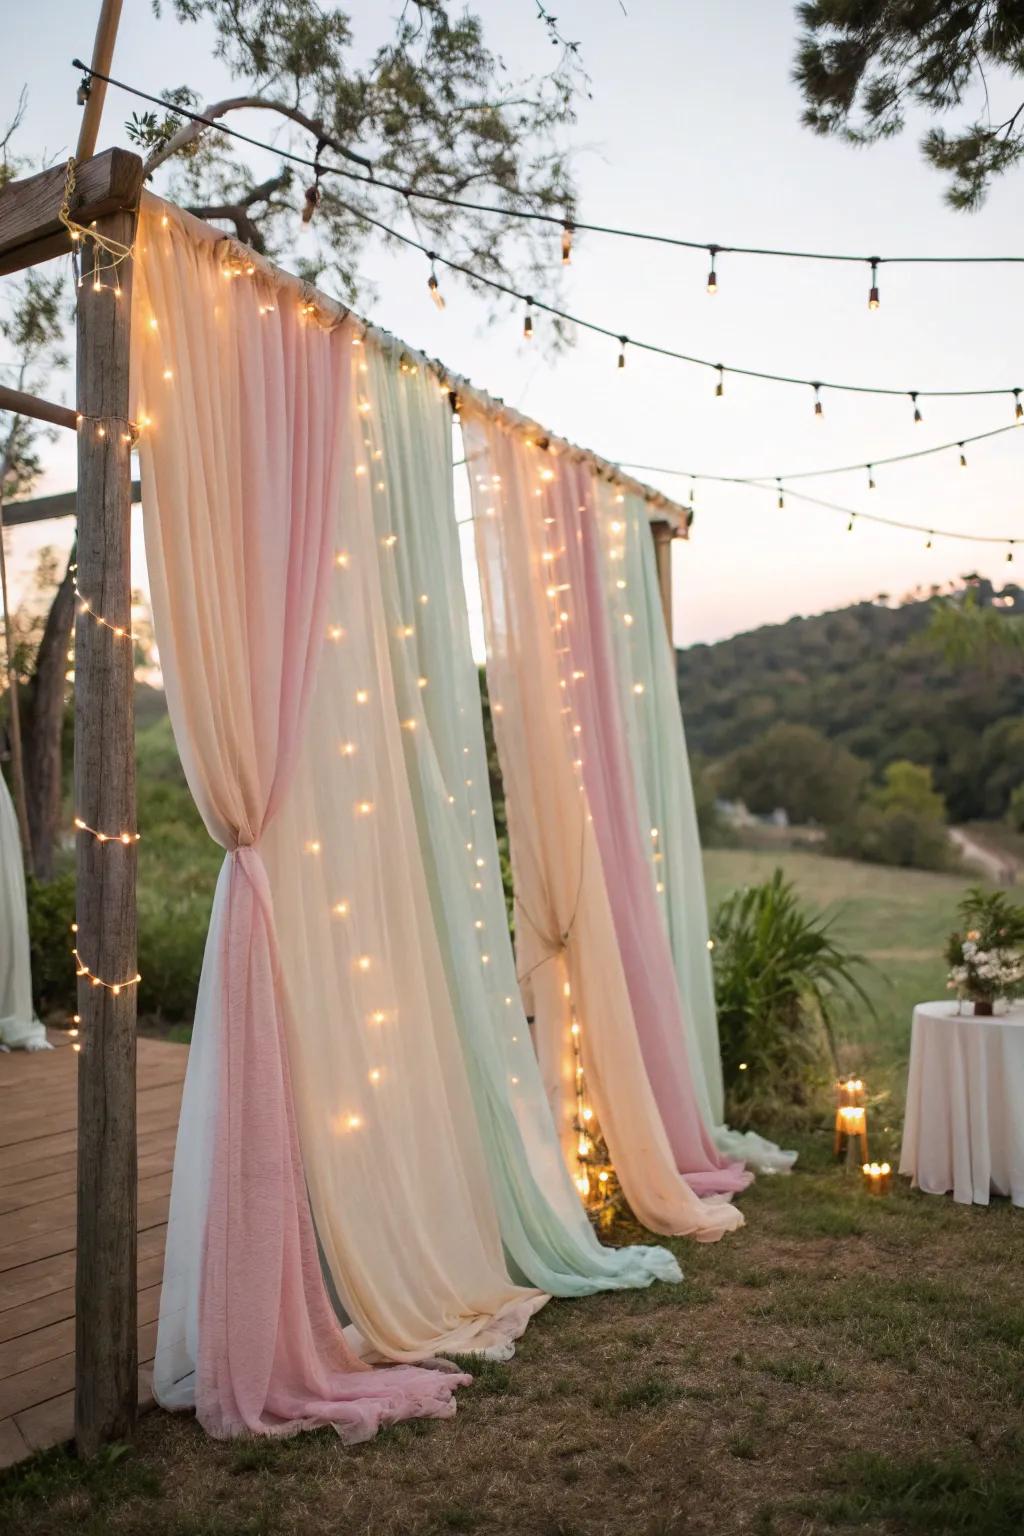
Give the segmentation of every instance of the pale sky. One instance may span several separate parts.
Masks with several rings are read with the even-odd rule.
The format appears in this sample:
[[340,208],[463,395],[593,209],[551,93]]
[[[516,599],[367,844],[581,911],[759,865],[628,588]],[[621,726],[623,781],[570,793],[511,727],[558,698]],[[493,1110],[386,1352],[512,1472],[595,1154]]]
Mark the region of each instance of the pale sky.
[[[801,129],[799,95],[789,79],[796,27],[791,6],[771,0],[720,0],[698,4],[619,0],[563,0],[554,7],[564,34],[579,39],[594,90],[570,139],[578,147],[579,217],[705,241],[889,254],[1021,253],[1023,171],[998,180],[980,214],[955,214],[942,202],[943,182],[921,159],[915,126],[894,142],[859,151]],[[631,351],[626,371],[616,370],[616,344],[581,333],[576,348],[554,360],[522,342],[519,312],[488,325],[479,300],[442,273],[447,309],[439,314],[428,299],[425,261],[416,252],[394,256],[369,247],[362,265],[379,290],[368,316],[560,433],[613,459],[718,474],[767,475],[875,459],[983,431],[1014,419],[1008,399],[924,401],[919,427],[907,401],[828,394],[824,419],[815,420],[810,390],[729,378],[724,399],[715,400],[712,374]],[[719,293],[705,294],[706,255],[594,236],[579,238],[563,287],[563,307],[632,336],[742,366],[905,389],[1024,385],[1022,267],[882,267],[880,311],[867,312],[868,268],[731,256],[718,258]],[[850,535],[843,517],[741,487],[699,486],[693,540],[675,551],[676,641],[693,643],[978,570],[998,581],[1023,573],[1024,545],[1008,567],[1005,548],[963,545],[859,524]],[[1024,431],[975,446],[963,471],[954,453],[878,471],[878,490],[869,494],[863,473],[806,483],[804,489],[850,507],[958,530],[1024,537]],[[56,159],[74,147],[80,113],[71,57],[90,57],[95,10],[64,0],[38,0],[34,5],[5,6],[0,102],[5,116],[23,83],[31,94],[21,145]],[[186,82],[210,100],[228,83],[203,30],[153,18],[149,0],[126,0],[113,73],[151,91]],[[548,67],[551,49],[530,0],[477,0],[491,40],[515,73]],[[351,1],[359,53],[373,46],[396,5]],[[50,450],[43,492],[74,484],[74,444],[66,439]],[[110,91],[100,146],[126,142],[122,125],[138,102]],[[23,571],[37,542],[67,540],[68,524],[13,533],[15,565]],[[643,478],[684,500],[689,483],[651,473]],[[268,118],[254,115],[236,126],[266,137]],[[1011,96],[1003,81],[988,80],[995,110]],[[70,382],[54,380],[53,396],[69,399]],[[295,255],[308,240],[296,223]],[[140,538],[135,571],[144,571]]]

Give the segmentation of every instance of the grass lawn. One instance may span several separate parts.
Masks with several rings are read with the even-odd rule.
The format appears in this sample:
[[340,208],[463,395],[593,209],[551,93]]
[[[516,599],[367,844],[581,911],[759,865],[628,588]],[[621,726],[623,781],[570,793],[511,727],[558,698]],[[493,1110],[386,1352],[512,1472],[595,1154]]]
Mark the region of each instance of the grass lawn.
[[[280,1442],[212,1443],[190,1419],[151,1413],[142,1420],[134,1448],[85,1468],[56,1451],[0,1478],[0,1531],[34,1536],[73,1530],[101,1536],[443,1536],[454,1531],[504,1536],[800,1536],[849,1531],[871,1536],[1018,1536],[1024,1529],[1024,1213],[1001,1203],[969,1209],[899,1186],[889,1199],[873,1199],[831,1161],[829,1126],[800,1139],[801,1160],[793,1176],[761,1179],[740,1200],[748,1224],[715,1246],[672,1243],[685,1271],[684,1285],[548,1305],[534,1321],[511,1364],[480,1366],[452,1421],[395,1428],[362,1447],[346,1450],[329,1431]],[[810,903],[845,903],[837,922],[844,937],[876,963],[869,984],[878,1012],[851,1016],[843,1049],[879,1095],[872,1119],[879,1156],[897,1152],[910,1013],[914,1000],[943,995],[941,944],[966,881],[793,854],[728,851],[708,855],[710,901],[783,865]],[[623,1225],[612,1240],[639,1236]]]

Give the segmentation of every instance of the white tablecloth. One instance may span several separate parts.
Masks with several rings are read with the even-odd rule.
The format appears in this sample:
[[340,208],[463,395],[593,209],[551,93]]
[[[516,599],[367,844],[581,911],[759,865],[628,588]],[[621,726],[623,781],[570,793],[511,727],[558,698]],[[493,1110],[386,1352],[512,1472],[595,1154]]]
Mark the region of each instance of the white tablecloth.
[[966,1003],[962,1016],[953,1001],[920,1004],[914,1011],[904,1133],[899,1171],[927,1193],[952,1193],[956,1202],[988,1204],[991,1192],[1010,1197],[1014,1204],[1024,1207],[1024,1007],[986,1019],[972,1016]]

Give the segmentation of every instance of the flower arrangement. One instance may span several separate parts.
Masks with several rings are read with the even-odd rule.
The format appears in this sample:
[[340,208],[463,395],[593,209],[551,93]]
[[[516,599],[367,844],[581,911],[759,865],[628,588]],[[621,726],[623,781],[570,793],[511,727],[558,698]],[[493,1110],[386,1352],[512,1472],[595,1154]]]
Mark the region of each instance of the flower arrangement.
[[962,999],[972,1001],[976,1015],[990,1015],[997,1000],[1011,1000],[1024,995],[1024,908],[1014,904],[1001,892],[986,892],[977,887],[970,890],[958,908],[961,928],[950,934],[945,955],[950,968],[946,986]]

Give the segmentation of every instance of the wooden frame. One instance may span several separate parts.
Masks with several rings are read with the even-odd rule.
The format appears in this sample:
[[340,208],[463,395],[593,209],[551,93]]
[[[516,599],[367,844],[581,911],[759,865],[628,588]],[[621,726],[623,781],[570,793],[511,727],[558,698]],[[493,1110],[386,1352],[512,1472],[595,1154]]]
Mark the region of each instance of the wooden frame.
[[[135,830],[134,695],[130,576],[131,438],[128,397],[132,257],[118,264],[116,284],[93,267],[109,261],[90,240],[78,245],[83,270],[77,308],[76,411],[21,397],[5,406],[78,431],[78,584],[93,610],[109,622],[105,626],[80,606],[76,632],[75,737],[75,800],[78,817],[111,837],[108,842],[79,831],[77,858],[77,928],[71,943],[79,954],[78,1006],[82,1047],[79,1062],[75,1432],[79,1454],[93,1455],[104,1442],[130,1433],[137,1411],[136,1255],[137,1178],[135,1121],[136,967],[136,844],[118,842],[117,833]],[[73,249],[59,215],[67,177],[64,166],[8,185],[0,194],[0,275],[23,270]],[[77,167],[73,219],[130,248],[134,237],[143,172],[140,157],[115,148]]]

